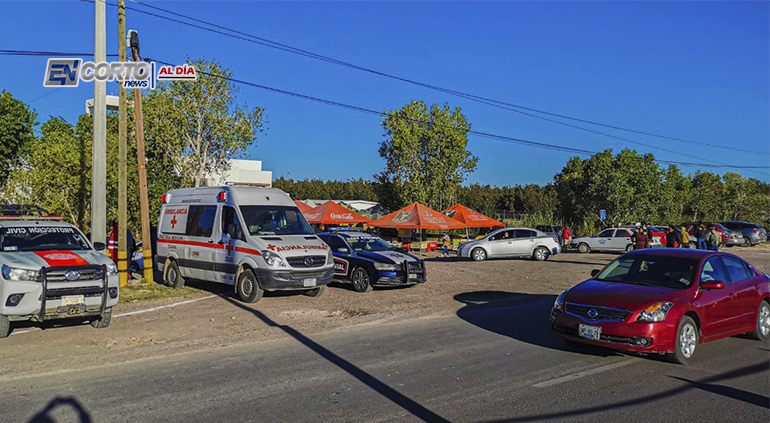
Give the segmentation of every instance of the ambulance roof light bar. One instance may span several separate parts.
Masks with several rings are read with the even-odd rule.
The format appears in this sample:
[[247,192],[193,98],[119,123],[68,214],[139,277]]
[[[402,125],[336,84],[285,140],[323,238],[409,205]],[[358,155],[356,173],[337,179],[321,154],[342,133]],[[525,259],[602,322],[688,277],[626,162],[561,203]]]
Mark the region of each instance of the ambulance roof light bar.
[[271,184],[267,183],[262,183],[242,182],[226,182],[225,185],[228,186],[244,186],[265,187],[271,187]]

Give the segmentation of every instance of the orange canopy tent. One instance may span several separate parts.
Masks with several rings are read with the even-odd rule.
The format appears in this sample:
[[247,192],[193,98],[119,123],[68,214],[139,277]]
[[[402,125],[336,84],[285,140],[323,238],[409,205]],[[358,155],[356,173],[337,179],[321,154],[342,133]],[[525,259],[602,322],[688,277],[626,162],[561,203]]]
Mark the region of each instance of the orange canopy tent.
[[298,200],[294,200],[295,204],[296,204],[300,211],[303,215],[308,211],[312,209],[312,207],[311,207],[305,203]]
[[327,202],[302,213],[310,224],[352,224],[363,223],[372,224],[372,220],[355,212],[337,204],[331,201]]
[[383,228],[410,229],[428,229],[441,230],[460,229],[465,228],[465,224],[434,210],[427,207],[419,203],[414,203],[380,218],[373,222],[371,226]]
[[460,204],[457,204],[443,211],[442,213],[463,223],[466,227],[477,228],[505,227],[506,225],[503,223],[466,207]]

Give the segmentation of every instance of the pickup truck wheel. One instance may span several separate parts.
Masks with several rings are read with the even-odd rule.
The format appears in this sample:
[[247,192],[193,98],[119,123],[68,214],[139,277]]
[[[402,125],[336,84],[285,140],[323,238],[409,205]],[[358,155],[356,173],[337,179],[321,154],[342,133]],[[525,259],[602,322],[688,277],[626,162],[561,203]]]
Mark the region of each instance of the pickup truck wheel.
[[112,312],[112,307],[105,310],[104,316],[98,317],[93,318],[90,322],[93,327],[99,329],[107,328],[110,324]]
[[356,292],[369,292],[373,289],[370,282],[370,278],[366,270],[360,267],[356,267],[353,271],[351,279],[353,287]]
[[307,296],[314,297],[320,297],[324,293],[326,289],[326,285],[321,285],[314,289],[308,290],[306,290],[303,294]]
[[260,300],[264,294],[264,290],[259,287],[258,281],[252,270],[246,269],[239,276],[236,285],[236,290],[241,300],[247,303],[254,303]]
[[185,281],[183,277],[180,272],[178,265],[175,261],[171,261],[167,267],[164,280],[167,285],[175,289],[179,289],[184,287]]
[[8,317],[4,315],[0,315],[0,338],[5,338],[9,336],[11,331],[10,325],[10,321]]
[[585,243],[580,243],[578,247],[578,250],[582,253],[590,253],[591,249],[589,245]]

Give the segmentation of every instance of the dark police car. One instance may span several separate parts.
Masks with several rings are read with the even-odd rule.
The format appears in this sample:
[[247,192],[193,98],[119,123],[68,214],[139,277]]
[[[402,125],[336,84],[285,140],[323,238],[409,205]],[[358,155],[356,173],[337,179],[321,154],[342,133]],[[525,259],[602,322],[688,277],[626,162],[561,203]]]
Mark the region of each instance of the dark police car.
[[417,257],[399,252],[391,245],[377,236],[362,232],[325,232],[317,235],[330,246],[333,252],[335,269],[334,280],[352,283],[354,289],[359,292],[370,292],[374,286],[412,286],[426,281],[426,273],[424,262]]

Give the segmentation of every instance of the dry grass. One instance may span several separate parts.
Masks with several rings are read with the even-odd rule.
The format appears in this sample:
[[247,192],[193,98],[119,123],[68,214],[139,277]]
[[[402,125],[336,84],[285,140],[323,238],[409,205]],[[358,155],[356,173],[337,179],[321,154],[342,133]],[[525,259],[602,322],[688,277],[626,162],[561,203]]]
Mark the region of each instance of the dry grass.
[[180,289],[175,289],[164,285],[156,284],[135,284],[120,289],[120,304],[127,304],[142,301],[150,301],[192,296],[206,291],[187,286]]

